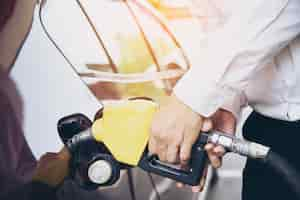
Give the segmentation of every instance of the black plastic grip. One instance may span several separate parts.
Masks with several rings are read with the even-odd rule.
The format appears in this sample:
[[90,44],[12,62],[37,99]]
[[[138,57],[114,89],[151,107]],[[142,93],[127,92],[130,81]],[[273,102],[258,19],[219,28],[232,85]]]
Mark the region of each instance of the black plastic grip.
[[59,135],[64,144],[66,144],[72,137],[85,130],[91,127],[92,125],[92,121],[84,115],[79,113],[78,114],[74,114],[64,117],[58,121],[57,128]]
[[166,177],[179,182],[189,185],[194,186],[199,184],[201,179],[203,175],[203,172],[206,166],[207,162],[207,154],[204,147],[207,142],[207,134],[202,134],[197,141],[193,146],[191,154],[191,158],[187,169],[181,169],[176,166],[164,163],[159,160],[156,155],[149,155],[148,150],[146,149],[138,165],[138,166],[144,170],[161,176]]

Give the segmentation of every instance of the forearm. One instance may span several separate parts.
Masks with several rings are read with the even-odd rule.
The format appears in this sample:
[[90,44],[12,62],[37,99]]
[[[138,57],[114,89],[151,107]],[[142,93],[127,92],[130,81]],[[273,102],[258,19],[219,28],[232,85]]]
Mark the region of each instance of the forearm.
[[[271,2],[263,1],[258,1],[251,12],[233,20],[227,24],[220,30],[212,34],[208,39],[207,46],[199,49],[198,54],[193,60],[193,66],[187,74],[179,81],[174,90],[175,95],[184,103],[190,107],[195,111],[207,117],[212,115],[216,110],[226,104],[233,104],[235,100],[234,96],[243,94],[250,80],[272,61],[276,55],[292,41],[300,32],[300,19],[297,15],[300,11],[299,1],[295,0],[276,0]],[[243,106],[244,101],[241,97],[237,102],[242,103],[239,107]]]

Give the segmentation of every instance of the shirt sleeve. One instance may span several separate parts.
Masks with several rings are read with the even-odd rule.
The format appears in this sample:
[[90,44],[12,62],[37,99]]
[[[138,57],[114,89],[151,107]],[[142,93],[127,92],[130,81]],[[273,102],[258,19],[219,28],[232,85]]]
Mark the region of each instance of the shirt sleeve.
[[174,89],[174,94],[184,103],[200,114],[207,117],[212,115],[217,109],[223,106],[238,116],[239,110],[245,103],[245,98],[244,91],[250,79],[265,66],[285,47],[300,33],[300,0],[275,0],[273,1],[257,0],[247,2],[252,4],[246,12],[238,16],[233,16],[231,20],[220,29],[208,36],[206,44],[199,49],[192,58],[192,67],[177,84]]

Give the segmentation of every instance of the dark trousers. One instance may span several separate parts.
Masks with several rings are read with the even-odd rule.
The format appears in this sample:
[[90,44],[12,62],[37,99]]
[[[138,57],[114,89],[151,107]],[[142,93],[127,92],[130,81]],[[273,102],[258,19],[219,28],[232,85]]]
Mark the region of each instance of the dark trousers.
[[[300,171],[300,121],[290,122],[269,118],[261,115],[255,112],[253,112],[247,120],[243,128],[243,134],[245,139],[267,145],[271,147],[273,151],[284,157],[290,164]],[[248,159],[243,174],[243,181],[242,200],[293,200],[297,199],[282,177],[281,177],[273,170],[257,161]]]

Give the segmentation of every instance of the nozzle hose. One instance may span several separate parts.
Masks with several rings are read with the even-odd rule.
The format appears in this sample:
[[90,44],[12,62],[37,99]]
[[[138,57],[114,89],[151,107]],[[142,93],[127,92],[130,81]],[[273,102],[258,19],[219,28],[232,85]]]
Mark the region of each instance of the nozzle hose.
[[278,154],[272,151],[269,151],[268,155],[263,159],[261,161],[274,170],[277,174],[281,176],[289,186],[293,192],[294,192],[297,197],[297,199],[300,199],[300,175],[299,173],[294,166],[293,166],[286,160]]
[[279,174],[285,181],[290,187],[297,197],[297,199],[300,199],[300,175],[294,166],[290,165],[289,162],[275,152],[271,151],[269,147],[256,143],[236,138],[217,131],[214,131],[209,134],[205,134],[204,137],[207,138],[207,142],[222,146],[228,151],[242,155],[250,158],[259,160],[271,168]]

